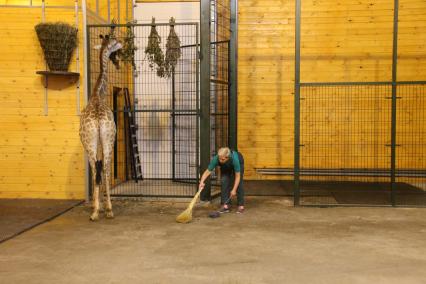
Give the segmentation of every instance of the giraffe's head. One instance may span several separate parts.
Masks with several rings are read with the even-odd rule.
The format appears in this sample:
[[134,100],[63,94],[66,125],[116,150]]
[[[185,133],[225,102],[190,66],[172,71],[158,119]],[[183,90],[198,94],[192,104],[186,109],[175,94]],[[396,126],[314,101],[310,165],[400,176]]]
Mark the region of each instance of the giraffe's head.
[[117,53],[120,51],[123,46],[115,37],[113,34],[111,35],[99,35],[102,40],[102,41],[101,45],[97,46],[96,48],[100,49],[100,53],[101,59],[105,58],[109,58],[118,70],[119,68],[119,62],[117,57]]

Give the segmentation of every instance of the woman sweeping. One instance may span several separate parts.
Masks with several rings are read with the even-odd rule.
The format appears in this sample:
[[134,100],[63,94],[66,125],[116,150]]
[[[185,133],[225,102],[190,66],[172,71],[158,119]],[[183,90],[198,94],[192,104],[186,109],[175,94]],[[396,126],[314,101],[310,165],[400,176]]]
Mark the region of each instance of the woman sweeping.
[[205,181],[218,165],[221,173],[221,207],[218,212],[222,213],[226,213],[230,212],[232,197],[237,196],[238,207],[236,213],[244,213],[244,191],[243,186],[244,164],[243,156],[237,151],[231,150],[227,147],[223,147],[218,150],[218,154],[213,157],[207,169],[203,174],[200,181],[199,189],[203,189],[205,185]]

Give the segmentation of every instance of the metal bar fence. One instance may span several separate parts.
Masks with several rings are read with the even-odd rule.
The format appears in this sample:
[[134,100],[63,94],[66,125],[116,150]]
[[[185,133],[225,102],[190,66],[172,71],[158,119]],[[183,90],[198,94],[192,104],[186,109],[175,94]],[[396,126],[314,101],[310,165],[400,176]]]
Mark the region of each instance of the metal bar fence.
[[[400,84],[396,81],[395,105],[392,104],[392,82],[373,84],[337,84],[301,83],[300,112],[300,205],[324,205],[415,206],[426,206],[426,166],[425,162],[426,116],[425,84],[416,82],[404,82]],[[395,171],[392,170],[392,128],[395,128]],[[396,115],[391,115],[394,107]],[[281,168],[281,174],[285,173]]]

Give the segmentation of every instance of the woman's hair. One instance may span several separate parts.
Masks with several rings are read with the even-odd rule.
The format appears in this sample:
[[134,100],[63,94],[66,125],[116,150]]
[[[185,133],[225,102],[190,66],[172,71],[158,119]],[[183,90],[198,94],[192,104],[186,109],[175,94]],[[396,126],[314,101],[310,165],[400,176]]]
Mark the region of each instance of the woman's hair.
[[227,147],[223,147],[219,149],[218,152],[218,156],[223,157],[230,157],[231,155],[231,150]]

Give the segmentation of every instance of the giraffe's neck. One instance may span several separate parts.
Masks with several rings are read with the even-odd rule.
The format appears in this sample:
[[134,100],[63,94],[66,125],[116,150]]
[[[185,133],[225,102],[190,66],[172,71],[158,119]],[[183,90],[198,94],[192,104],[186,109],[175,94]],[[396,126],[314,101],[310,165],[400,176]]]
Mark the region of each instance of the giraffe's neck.
[[108,56],[106,52],[102,52],[100,58],[100,73],[96,82],[96,83],[93,94],[92,95],[92,100],[105,100],[106,97],[108,93],[108,74],[107,70]]

